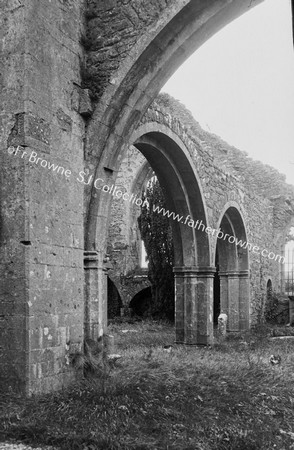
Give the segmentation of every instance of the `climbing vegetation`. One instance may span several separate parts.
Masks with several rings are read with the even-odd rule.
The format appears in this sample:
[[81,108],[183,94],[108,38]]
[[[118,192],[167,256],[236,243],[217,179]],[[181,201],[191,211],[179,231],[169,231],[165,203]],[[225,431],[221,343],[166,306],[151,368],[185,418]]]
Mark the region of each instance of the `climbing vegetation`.
[[142,198],[144,202],[141,208],[141,214],[138,219],[139,229],[146,249],[148,265],[148,277],[152,285],[152,300],[149,313],[152,317],[156,318],[174,320],[174,281],[173,272],[174,252],[171,225],[168,218],[158,213],[153,211],[153,206],[157,206],[166,208],[164,193],[156,177],[153,177],[148,184],[143,194]]

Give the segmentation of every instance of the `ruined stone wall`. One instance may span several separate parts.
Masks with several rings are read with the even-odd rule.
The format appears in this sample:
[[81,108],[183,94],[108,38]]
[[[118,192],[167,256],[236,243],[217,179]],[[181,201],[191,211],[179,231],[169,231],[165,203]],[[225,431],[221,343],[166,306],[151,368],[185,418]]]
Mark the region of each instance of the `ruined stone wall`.
[[25,262],[27,247],[19,242],[27,240],[24,230],[26,220],[25,215],[24,169],[18,160],[10,161],[4,152],[7,147],[7,140],[14,123],[15,112],[23,110],[23,93],[25,32],[24,28],[18,26],[24,19],[25,13],[24,8],[18,8],[13,5],[6,4],[0,15],[1,54],[0,63],[0,103],[2,107],[0,118],[0,141],[1,151],[0,198],[1,206],[0,229],[0,248],[1,252],[0,265],[0,350],[1,384],[10,378],[14,378],[17,388],[23,389],[25,381],[19,374],[25,367],[25,356],[27,338],[26,331],[26,316],[28,296],[28,290],[25,282],[28,272]]
[[[83,25],[81,2],[77,0],[61,1],[33,0],[17,1],[10,0],[1,5],[1,118],[1,239],[0,288],[1,302],[1,335],[0,368],[1,386],[28,392],[49,391],[59,387],[73,378],[72,370],[67,366],[65,357],[70,345],[80,346],[83,338],[83,316],[84,312],[83,295],[84,284],[83,263],[83,185],[76,180],[78,172],[83,169],[83,146],[84,120],[77,111],[78,93],[80,82],[80,62],[82,51],[79,41]],[[49,169],[49,163],[64,167],[65,171]]]
[[[285,178],[277,170],[246,157],[243,152],[233,148],[215,136],[201,130],[199,125],[192,119],[183,114],[183,107],[178,106],[179,111],[176,115],[176,107],[177,103],[163,95],[163,99],[156,100],[159,106],[164,105],[165,111],[170,111],[179,123],[173,126],[183,128],[182,135],[187,142],[186,135],[188,134],[201,158],[194,156],[195,165],[200,176],[212,228],[215,227],[219,216],[226,203],[235,202],[239,205],[243,214],[248,235],[247,240],[251,243],[276,254],[281,255],[282,240],[281,235],[281,230],[287,230],[294,212],[293,203],[293,187],[285,183]],[[267,281],[271,277],[275,291],[280,289],[280,264],[250,251],[250,264],[252,315],[253,321],[263,308],[262,304],[265,298]],[[291,201],[287,203],[284,198],[276,203],[270,196],[277,191],[289,196]],[[222,145],[230,156],[229,164],[226,157],[220,164],[219,149]],[[171,116],[164,119],[171,121]],[[189,122],[187,127],[185,121]]]
[[[112,75],[120,66],[142,35],[142,30],[158,26],[160,22],[165,22],[168,16],[172,16],[188,2],[181,0],[179,3],[174,0],[152,0],[147,2],[143,0],[132,1],[128,0],[110,0],[106,1],[88,0],[86,14],[87,24],[87,29],[82,39],[82,43],[87,53],[87,57],[85,61],[83,82],[85,87],[91,89],[93,96],[96,100],[100,98],[104,91],[112,80]],[[132,85],[125,87],[132,90]]]
[[[289,222],[293,216],[293,209],[288,200],[270,198],[269,190],[273,187],[280,192],[291,193],[292,187],[286,184],[283,176],[274,169],[248,158],[244,153],[230,146],[215,135],[205,132],[186,109],[178,102],[165,94],[158,97],[149,109],[142,121],[143,125],[154,122],[167,126],[179,136],[189,150],[199,176],[208,215],[208,225],[214,228],[219,227],[221,217],[228,206],[235,206],[240,209],[244,219],[247,232],[247,241],[252,244],[281,256],[282,237],[281,233],[287,233]],[[266,296],[267,279],[271,278],[275,291],[280,289],[280,264],[258,254],[250,252],[251,309],[253,323],[262,313]],[[116,200],[112,206],[112,232],[108,239],[112,246],[115,240],[120,240],[120,246],[117,250],[116,257],[112,252],[112,259],[120,261],[118,265],[114,264],[112,275],[120,283],[118,275],[123,263],[124,271],[131,274],[135,267],[136,259],[138,265],[138,256],[135,251],[132,255],[122,251],[123,247],[130,245],[136,248],[138,241],[134,240],[138,235],[138,231],[131,236],[128,230],[114,229],[119,224],[128,222],[130,213],[123,206],[121,200]],[[130,176],[135,180],[136,174],[136,166],[126,169],[130,156],[130,152],[123,161],[119,174],[120,185],[130,185]],[[141,163],[142,155],[133,147],[131,152],[132,160]],[[215,241],[210,251],[215,251]],[[129,293],[133,283],[129,283]],[[138,184],[137,190],[141,189]],[[228,163],[228,153],[230,158]]]
[[[232,0],[189,0],[132,1],[128,0],[7,0],[1,3],[0,30],[1,39],[0,116],[1,135],[0,196],[1,208],[0,227],[0,291],[1,305],[0,320],[1,332],[0,367],[1,387],[30,392],[44,392],[59,388],[73,379],[74,374],[67,364],[67,353],[81,348],[84,331],[84,275],[83,264],[84,236],[83,219],[92,226],[87,250],[95,252],[98,240],[93,239],[97,217],[107,216],[107,205],[101,203],[102,215],[95,209],[84,211],[84,186],[78,174],[84,167],[84,155],[94,155],[88,165],[94,172],[98,161],[110,172],[114,173],[123,146],[153,97],[171,73],[203,42],[223,25],[260,0],[248,3]],[[217,223],[222,206],[230,200],[230,192],[237,192],[236,201],[249,202],[248,197],[242,200],[243,191],[239,192],[237,176],[225,174],[216,166],[212,166],[213,157],[182,127],[166,113],[156,113],[151,109],[149,120],[156,120],[178,130],[190,151],[196,147],[195,161],[201,174],[211,223]],[[91,294],[87,300],[99,316],[106,302],[97,287],[104,284],[105,274],[101,269],[95,283],[90,282]],[[226,192],[211,193],[209,182],[215,177],[224,182]],[[99,221],[97,236],[104,244],[106,232]],[[255,206],[260,218],[268,206],[261,200],[261,207]],[[63,167],[68,175],[53,169],[48,169],[49,163]],[[93,120],[88,120],[92,111],[89,93],[96,104]],[[256,222],[251,224],[248,212],[250,234],[255,234]],[[219,210],[214,210],[214,201],[220,200]],[[84,24],[86,6],[87,29]],[[88,147],[83,149],[86,136]]]
[[[203,130],[193,117],[189,110],[166,94],[164,94],[156,101],[172,115],[177,116],[189,134],[199,138],[203,150],[214,156],[214,164],[224,172],[233,174],[241,183],[239,188],[245,192],[248,200],[248,209],[249,213],[246,224],[250,232],[251,226],[251,219],[256,218],[253,226],[256,230],[254,241],[248,238],[248,242],[253,242],[282,256],[286,236],[293,223],[294,199],[294,186],[285,183],[285,176],[272,167],[250,158],[247,153],[230,145],[215,134]],[[267,258],[261,258],[251,253],[252,284],[259,284],[263,297],[265,293],[266,279],[273,279],[273,288],[278,292],[281,288],[281,272],[282,266],[274,264]],[[264,219],[260,211],[259,204],[265,203],[265,214]],[[266,241],[262,240],[265,236],[269,236]],[[234,198],[234,192],[230,196]],[[261,265],[260,270],[257,268]]]

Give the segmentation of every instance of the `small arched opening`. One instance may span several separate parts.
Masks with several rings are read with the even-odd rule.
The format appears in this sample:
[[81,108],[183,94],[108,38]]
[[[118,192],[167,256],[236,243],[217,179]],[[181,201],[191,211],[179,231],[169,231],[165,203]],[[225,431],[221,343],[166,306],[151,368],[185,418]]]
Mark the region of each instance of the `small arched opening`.
[[149,287],[142,290],[135,295],[131,301],[129,306],[131,309],[133,314],[138,316],[141,317],[146,317],[148,314],[150,307],[152,299],[152,296],[151,287]]
[[107,280],[107,295],[108,299],[107,304],[107,315],[108,319],[113,319],[121,315],[121,309],[123,306],[122,302],[121,297],[114,283],[110,278],[108,275]]
[[272,282],[270,278],[267,283],[266,293],[267,303],[268,305],[271,302],[272,298]]

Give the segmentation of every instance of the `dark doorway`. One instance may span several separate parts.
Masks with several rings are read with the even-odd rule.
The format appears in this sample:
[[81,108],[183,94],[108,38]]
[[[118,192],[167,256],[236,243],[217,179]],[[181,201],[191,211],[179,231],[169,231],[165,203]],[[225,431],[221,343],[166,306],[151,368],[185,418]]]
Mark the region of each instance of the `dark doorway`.
[[112,280],[108,277],[107,278],[108,300],[107,305],[107,309],[108,319],[113,319],[116,317],[120,316],[121,309],[123,305],[122,306],[122,301],[119,293],[115,285]]
[[216,271],[214,277],[214,282],[213,287],[214,291],[213,315],[213,319],[214,325],[216,325],[218,320],[218,317],[220,313],[220,286],[219,265],[219,259],[218,250],[216,250],[216,257],[215,261]]
[[148,314],[152,299],[151,287],[148,287],[137,293],[133,298],[130,303],[130,307],[132,310],[133,314],[134,314],[141,317],[147,316]]
[[267,283],[267,303],[270,303],[272,299],[272,281],[269,279]]

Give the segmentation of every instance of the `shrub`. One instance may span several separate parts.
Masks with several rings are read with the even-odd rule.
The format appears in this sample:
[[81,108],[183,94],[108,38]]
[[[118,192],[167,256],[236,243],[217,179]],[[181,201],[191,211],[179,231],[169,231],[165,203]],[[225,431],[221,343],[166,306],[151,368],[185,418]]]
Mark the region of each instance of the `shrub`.
[[174,319],[174,281],[173,270],[174,252],[172,238],[172,231],[168,218],[153,211],[153,205],[166,208],[164,194],[157,180],[149,185],[143,195],[143,201],[147,200],[149,205],[142,205],[141,214],[138,220],[139,227],[145,246],[149,263],[148,272],[148,277],[152,285],[152,300],[150,308],[150,315],[157,318],[166,318],[170,320]]
[[285,324],[289,323],[289,300],[287,296],[273,292],[268,301],[266,305],[265,312],[265,318],[267,322],[275,324]]

